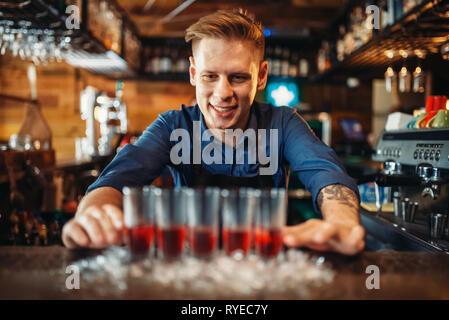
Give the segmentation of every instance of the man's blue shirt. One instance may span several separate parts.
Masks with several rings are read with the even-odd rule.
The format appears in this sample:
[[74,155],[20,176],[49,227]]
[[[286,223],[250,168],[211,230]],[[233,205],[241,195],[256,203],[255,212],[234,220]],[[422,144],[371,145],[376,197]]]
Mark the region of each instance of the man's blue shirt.
[[[286,173],[284,168],[289,165],[290,174],[296,174],[302,183],[312,194],[314,207],[317,212],[316,201],[319,192],[323,187],[334,184],[341,184],[351,189],[358,195],[357,185],[353,179],[348,176],[341,162],[333,150],[318,139],[307,124],[294,109],[287,107],[275,107],[269,104],[256,103],[252,105],[247,129],[267,129],[266,154],[269,155],[276,150],[271,150],[269,135],[270,129],[278,129],[278,139],[276,144],[278,157],[278,167],[272,178],[275,187],[286,187]],[[160,175],[164,168],[168,167],[173,176],[175,186],[190,186],[192,179],[192,162],[175,164],[171,161],[170,152],[179,141],[170,141],[170,136],[175,129],[185,129],[193,141],[193,121],[199,121],[201,129],[201,138],[207,128],[204,122],[203,116],[198,106],[188,107],[182,105],[180,110],[172,110],[159,115],[157,119],[146,129],[136,143],[126,145],[103,171],[97,180],[88,188],[87,193],[99,187],[109,186],[121,191],[124,186],[149,185],[154,179]],[[213,174],[221,174],[244,177],[255,176],[259,174],[259,162],[253,163],[248,160],[248,148],[238,149],[243,151],[244,160],[242,164],[236,163],[236,150],[246,139],[241,139],[237,144],[236,148],[224,145],[220,156],[223,160],[220,164],[207,164],[202,161],[203,168]],[[226,152],[231,152],[234,160],[232,164],[225,160]],[[200,141],[201,151],[211,143],[210,141]],[[192,140],[190,150],[192,155]]]

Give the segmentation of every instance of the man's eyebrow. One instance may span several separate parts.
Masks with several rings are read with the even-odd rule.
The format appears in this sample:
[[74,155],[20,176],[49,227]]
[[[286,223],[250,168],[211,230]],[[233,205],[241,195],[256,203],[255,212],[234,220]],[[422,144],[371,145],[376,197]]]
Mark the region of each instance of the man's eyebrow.
[[231,73],[230,76],[235,76],[235,75],[247,77],[251,77],[252,75],[250,73],[244,72],[234,72],[236,73]]
[[[250,77],[251,75],[252,74],[246,71],[237,71],[236,72],[232,72],[228,75],[230,76],[235,75],[247,76]],[[218,73],[218,72],[210,70],[204,70],[200,72],[202,73],[200,74],[213,73]]]

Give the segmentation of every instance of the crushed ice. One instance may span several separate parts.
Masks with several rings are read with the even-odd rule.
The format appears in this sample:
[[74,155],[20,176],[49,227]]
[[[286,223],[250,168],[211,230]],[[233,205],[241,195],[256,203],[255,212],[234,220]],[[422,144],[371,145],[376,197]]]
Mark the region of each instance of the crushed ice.
[[313,258],[306,253],[298,250],[291,249],[284,252],[275,260],[264,260],[257,256],[251,254],[245,257],[239,251],[230,257],[220,253],[209,259],[199,259],[187,256],[173,261],[151,258],[135,261],[131,257],[126,247],[111,247],[98,256],[77,261],[73,263],[80,268],[80,272],[83,283],[101,295],[127,296],[131,290],[130,286],[137,284],[139,290],[145,290],[160,298],[215,299],[229,298],[234,299],[243,298],[274,298],[286,295],[290,297],[307,298],[309,288],[331,283],[336,273],[325,262],[324,257]]

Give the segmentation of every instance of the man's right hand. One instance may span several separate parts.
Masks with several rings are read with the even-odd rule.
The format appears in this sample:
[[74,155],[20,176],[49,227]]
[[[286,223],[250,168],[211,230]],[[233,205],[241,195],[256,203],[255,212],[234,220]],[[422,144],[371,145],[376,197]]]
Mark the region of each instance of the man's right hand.
[[94,248],[104,248],[110,245],[120,245],[123,243],[124,223],[123,213],[121,208],[122,200],[122,193],[111,187],[100,187],[90,192],[81,201],[75,217],[65,224],[62,231],[62,239],[65,246],[69,248],[85,247]]
[[62,231],[62,239],[66,247],[71,248],[83,247],[96,248],[103,248],[112,245],[119,245],[123,243],[123,214],[120,208],[110,204],[105,204],[102,206],[93,205],[86,208],[65,224]]

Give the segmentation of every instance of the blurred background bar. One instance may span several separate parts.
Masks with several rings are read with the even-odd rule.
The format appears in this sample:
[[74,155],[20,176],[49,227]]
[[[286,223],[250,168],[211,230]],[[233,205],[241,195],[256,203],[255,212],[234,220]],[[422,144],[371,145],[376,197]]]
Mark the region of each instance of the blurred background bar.
[[[190,48],[183,39],[185,28],[203,16],[219,9],[245,8],[263,23],[266,40],[265,58],[269,64],[269,76],[266,89],[257,93],[258,101],[295,108],[324,143],[334,148],[343,161],[349,174],[358,181],[362,200],[361,218],[367,232],[367,250],[448,251],[448,236],[449,124],[442,119],[448,114],[449,75],[449,3],[442,0],[319,0],[197,1],[160,0],[2,0],[0,4],[0,245],[39,245],[60,244],[61,226],[73,216],[84,192],[122,147],[136,141],[144,129],[161,113],[184,104],[195,105],[195,89],[190,85],[188,73]],[[319,217],[314,211],[310,194],[292,174],[288,186],[288,225]],[[152,185],[169,188],[174,184],[167,170]],[[400,211],[406,197],[410,200],[405,217],[394,211],[393,195]],[[431,219],[437,213],[443,215],[439,220]],[[437,224],[438,232],[429,229]]]

